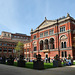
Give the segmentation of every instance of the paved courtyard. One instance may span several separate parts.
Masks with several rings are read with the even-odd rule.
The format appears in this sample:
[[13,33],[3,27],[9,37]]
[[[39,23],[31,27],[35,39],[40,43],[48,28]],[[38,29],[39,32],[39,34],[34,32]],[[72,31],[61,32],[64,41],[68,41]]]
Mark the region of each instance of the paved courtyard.
[[63,67],[55,68],[43,70],[35,70],[24,68],[17,67],[11,66],[0,64],[0,75],[75,75],[75,65],[71,66]]

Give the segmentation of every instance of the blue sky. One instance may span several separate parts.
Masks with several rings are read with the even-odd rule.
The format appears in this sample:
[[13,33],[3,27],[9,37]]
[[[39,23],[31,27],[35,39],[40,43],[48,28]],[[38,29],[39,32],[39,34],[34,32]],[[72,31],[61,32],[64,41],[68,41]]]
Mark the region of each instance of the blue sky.
[[30,35],[31,28],[33,28],[34,29],[44,21],[45,17],[46,16],[48,20],[53,20],[59,18],[63,16],[66,16],[68,12],[69,14],[70,12],[70,14],[74,19],[75,17],[75,0],[0,0],[0,34],[3,30],[4,31],[15,33],[21,33],[25,34]]

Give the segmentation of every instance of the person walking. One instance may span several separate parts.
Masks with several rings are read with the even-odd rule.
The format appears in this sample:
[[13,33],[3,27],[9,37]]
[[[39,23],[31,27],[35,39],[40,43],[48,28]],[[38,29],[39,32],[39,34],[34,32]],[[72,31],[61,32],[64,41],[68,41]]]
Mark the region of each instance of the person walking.
[[47,57],[46,59],[46,64],[47,62]]

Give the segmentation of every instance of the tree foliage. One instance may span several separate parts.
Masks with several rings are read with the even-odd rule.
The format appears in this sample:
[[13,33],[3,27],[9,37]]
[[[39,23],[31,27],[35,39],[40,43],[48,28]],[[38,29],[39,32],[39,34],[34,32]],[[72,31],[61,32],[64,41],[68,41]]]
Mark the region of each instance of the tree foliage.
[[17,56],[21,56],[19,55],[23,54],[24,43],[23,45],[23,43],[19,41],[15,49],[16,51]]

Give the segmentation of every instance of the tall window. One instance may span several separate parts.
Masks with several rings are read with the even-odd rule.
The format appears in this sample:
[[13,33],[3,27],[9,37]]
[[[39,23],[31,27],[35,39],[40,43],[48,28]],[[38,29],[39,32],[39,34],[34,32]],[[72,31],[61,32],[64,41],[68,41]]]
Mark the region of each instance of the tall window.
[[49,34],[52,35],[54,34],[54,29],[53,29],[49,31]]
[[61,42],[61,48],[66,48],[66,42]]
[[43,50],[43,40],[41,40],[40,43],[40,50]]
[[44,31],[44,36],[48,36],[48,31],[46,31],[45,33]]
[[64,42],[64,48],[66,48],[66,42]]
[[34,51],[36,51],[37,47],[34,47]]
[[36,39],[36,35],[34,35],[34,39]]
[[62,57],[64,57],[64,52],[62,50]]
[[0,52],[2,52],[2,48],[0,48]]
[[63,43],[62,41],[61,44],[61,48],[64,48]]
[[29,49],[27,49],[27,52],[29,52]]
[[67,52],[66,51],[62,51],[61,54],[62,57],[67,57]]
[[43,33],[40,33],[40,37],[43,37]]
[[64,32],[65,30],[65,26],[61,27],[60,28],[60,32]]
[[53,45],[53,50],[54,48],[54,43]]
[[65,57],[67,57],[67,52],[65,50]]

